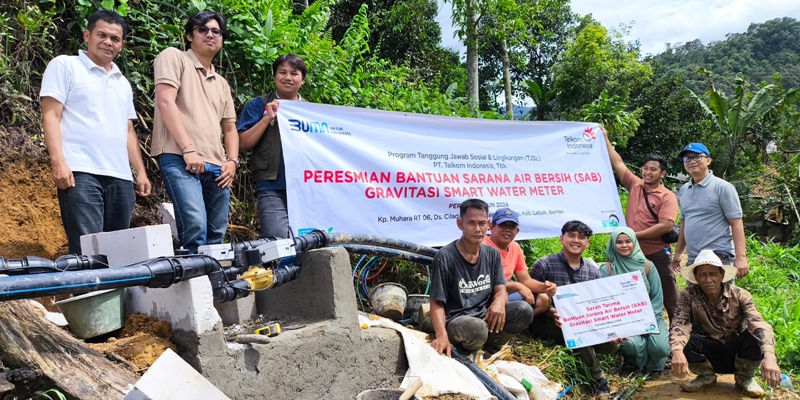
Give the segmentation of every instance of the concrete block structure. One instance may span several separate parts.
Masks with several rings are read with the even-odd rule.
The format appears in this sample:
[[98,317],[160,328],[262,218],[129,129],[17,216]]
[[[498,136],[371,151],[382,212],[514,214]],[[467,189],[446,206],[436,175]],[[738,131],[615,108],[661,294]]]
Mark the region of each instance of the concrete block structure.
[[[380,328],[361,329],[358,322],[356,300],[351,277],[352,272],[348,254],[343,248],[323,248],[304,253],[301,273],[296,280],[240,300],[240,305],[214,304],[208,277],[200,277],[162,289],[138,287],[126,289],[126,312],[139,312],[171,323],[179,355],[226,396],[233,400],[262,398],[299,400],[310,399],[352,400],[361,391],[377,387],[397,387],[407,368],[405,353],[400,335],[392,330]],[[168,224],[85,236],[81,239],[83,254],[106,254],[112,267],[131,265],[151,258],[173,255],[171,233]],[[219,310],[230,320],[242,319],[251,311],[253,302],[258,313],[268,320],[277,320],[283,325],[297,325],[298,329],[285,331],[266,344],[240,344],[226,340]]]
[[298,279],[277,288],[257,293],[256,302],[259,312],[267,319],[279,321],[283,324],[306,325],[301,329],[286,331],[275,337],[267,344],[242,344],[226,342],[221,332],[216,330],[200,335],[194,360],[187,360],[228,396],[235,400],[268,397],[278,399],[315,399],[351,400],[363,390],[378,387],[397,387],[407,368],[405,353],[400,335],[393,330],[378,328],[361,329],[358,323],[355,293],[353,289],[348,253],[342,248],[324,248],[304,253],[302,272]]
[[[170,322],[175,334],[175,341],[178,346],[192,345],[195,341],[186,338],[214,329],[217,324],[221,324],[221,318],[214,307],[211,287],[207,277],[199,277],[164,289],[140,287],[127,288],[125,295],[126,314],[140,312],[157,319]],[[157,225],[135,228],[126,230],[85,235],[81,237],[82,253],[87,255],[102,254],[107,255],[110,267],[119,267],[142,262],[152,258],[174,255],[170,225]]]

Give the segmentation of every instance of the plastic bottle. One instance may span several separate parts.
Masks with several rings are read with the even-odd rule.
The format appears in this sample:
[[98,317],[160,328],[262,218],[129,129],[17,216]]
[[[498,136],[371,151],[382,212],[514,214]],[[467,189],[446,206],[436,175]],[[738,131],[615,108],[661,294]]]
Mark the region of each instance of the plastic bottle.
[[781,377],[780,386],[788,389],[793,390],[793,385],[791,379],[785,374],[781,374]]
[[670,248],[671,247],[665,247],[664,250],[666,254],[670,259],[671,261],[672,257],[672,254]]

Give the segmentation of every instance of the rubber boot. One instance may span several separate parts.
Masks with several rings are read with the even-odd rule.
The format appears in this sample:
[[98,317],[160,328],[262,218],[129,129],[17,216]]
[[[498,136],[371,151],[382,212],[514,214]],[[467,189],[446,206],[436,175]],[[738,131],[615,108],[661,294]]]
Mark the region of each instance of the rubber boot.
[[716,374],[710,362],[706,361],[703,363],[689,363],[689,370],[698,376],[691,381],[679,383],[680,388],[687,392],[694,392],[711,386],[715,384],[717,380]]
[[743,390],[743,395],[748,397],[759,398],[765,396],[765,392],[758,383],[754,380],[755,373],[761,365],[761,361],[754,361],[735,357],[735,386]]

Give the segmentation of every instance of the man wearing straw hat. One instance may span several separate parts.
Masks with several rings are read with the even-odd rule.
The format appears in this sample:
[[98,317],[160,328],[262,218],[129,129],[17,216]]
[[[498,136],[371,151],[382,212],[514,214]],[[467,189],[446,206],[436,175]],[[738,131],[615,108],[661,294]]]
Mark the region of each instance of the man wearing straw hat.
[[731,265],[723,265],[719,257],[711,250],[706,249],[699,253],[692,264],[680,271],[687,281],[695,284],[684,289],[680,296],[675,318],[671,323],[670,334],[670,343],[673,355],[672,370],[675,377],[684,378],[690,371],[698,375],[694,380],[680,384],[682,389],[689,392],[697,391],[716,383],[716,373],[734,374],[736,387],[743,390],[745,396],[760,397],[766,393],[754,380],[755,371],[761,366],[761,374],[770,386],[775,387],[780,383],[781,375],[774,349],[774,332],[756,308],[751,294],[744,289],[734,286],[730,281],[736,276],[737,268]]

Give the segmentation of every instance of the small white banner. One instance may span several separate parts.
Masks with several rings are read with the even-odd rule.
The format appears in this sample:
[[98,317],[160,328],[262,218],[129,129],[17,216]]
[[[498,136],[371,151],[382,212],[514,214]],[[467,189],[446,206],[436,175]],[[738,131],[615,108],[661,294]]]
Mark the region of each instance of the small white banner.
[[660,332],[659,331],[641,272],[635,272],[558,287],[555,304],[561,318],[563,335],[568,348],[579,348],[607,342],[619,337],[623,338]]
[[531,122],[470,119],[384,111],[282,100],[278,114],[286,171],[289,220],[294,233],[301,235],[315,229],[337,232],[375,234],[432,246],[443,245],[460,236],[455,220],[459,217],[459,203],[469,198],[479,198],[489,203],[490,211],[508,206],[520,214],[520,239],[559,236],[562,225],[569,220],[578,219],[589,225],[596,232],[608,232],[625,223],[602,132],[597,124],[580,122]]

